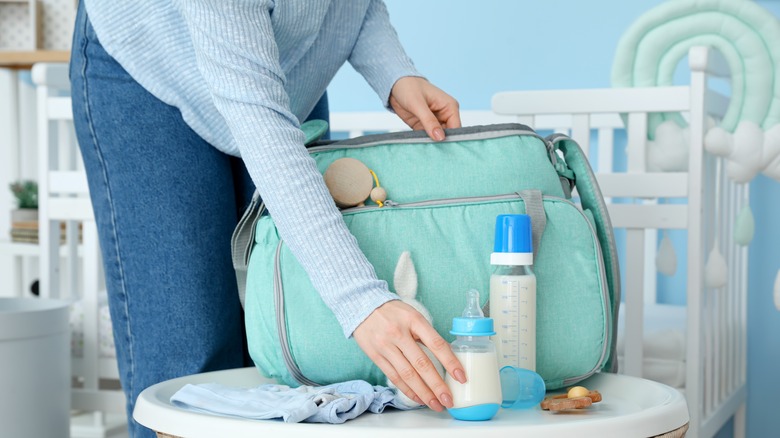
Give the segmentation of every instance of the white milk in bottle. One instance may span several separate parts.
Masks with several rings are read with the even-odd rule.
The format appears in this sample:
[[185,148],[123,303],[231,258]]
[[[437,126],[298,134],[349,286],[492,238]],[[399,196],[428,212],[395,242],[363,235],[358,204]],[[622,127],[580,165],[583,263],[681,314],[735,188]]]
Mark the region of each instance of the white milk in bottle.
[[490,315],[494,320],[496,334],[494,338],[498,352],[498,367],[511,366],[536,371],[536,278],[532,270],[533,257],[531,224],[529,215],[512,215],[499,215],[496,220],[494,252],[491,256],[491,264],[495,266],[494,271],[490,279]]
[[464,368],[467,381],[463,385],[447,374],[444,380],[453,394],[453,407],[447,411],[455,418],[460,420],[475,421],[489,420],[496,414],[502,402],[502,396],[498,365],[495,347],[489,336],[494,335],[492,318],[484,318],[479,302],[479,292],[472,290],[468,292],[468,304],[461,317],[454,318],[451,333],[458,337],[451,344],[454,353]]

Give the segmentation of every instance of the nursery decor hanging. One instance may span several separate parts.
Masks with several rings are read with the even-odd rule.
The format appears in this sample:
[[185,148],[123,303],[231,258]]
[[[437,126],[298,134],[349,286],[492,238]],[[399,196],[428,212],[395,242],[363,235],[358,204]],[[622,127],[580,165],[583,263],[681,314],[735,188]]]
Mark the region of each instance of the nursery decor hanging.
[[677,265],[677,259],[672,242],[668,235],[668,231],[664,230],[660,245],[656,255],[656,267],[659,272],[670,277],[676,273]]
[[[724,118],[716,125],[710,121],[705,139],[705,149],[726,159],[726,173],[733,181],[741,183],[749,182],[759,172],[780,181],[780,81],[776,80],[780,63],[780,20],[751,0],[674,0],[662,4],[645,13],[628,30],[619,41],[612,72],[612,84],[616,87],[672,86],[674,72],[679,62],[692,46],[701,45],[716,48],[727,62],[732,75],[730,104]],[[677,171],[687,168],[687,141],[683,141],[688,126],[678,113],[656,113],[648,117],[648,167],[657,170]]]
[[753,238],[755,231],[755,223],[753,215],[749,205],[745,205],[737,216],[734,228],[734,240],[736,244],[743,246],[749,245]]

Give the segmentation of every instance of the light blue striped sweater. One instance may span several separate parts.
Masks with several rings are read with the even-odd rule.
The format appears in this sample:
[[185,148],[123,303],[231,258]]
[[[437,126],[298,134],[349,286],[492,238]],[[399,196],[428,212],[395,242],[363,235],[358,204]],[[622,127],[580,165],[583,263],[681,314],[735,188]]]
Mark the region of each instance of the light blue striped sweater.
[[299,122],[308,115],[340,67],[347,61],[364,76],[386,105],[393,83],[402,76],[420,76],[401,47],[382,0],[115,0],[85,0],[88,14],[102,45],[140,84],[163,101],[180,109],[186,122],[207,141],[224,152],[242,157],[280,232],[348,336],[377,306],[397,297],[376,274],[347,229],[313,161],[304,148]]

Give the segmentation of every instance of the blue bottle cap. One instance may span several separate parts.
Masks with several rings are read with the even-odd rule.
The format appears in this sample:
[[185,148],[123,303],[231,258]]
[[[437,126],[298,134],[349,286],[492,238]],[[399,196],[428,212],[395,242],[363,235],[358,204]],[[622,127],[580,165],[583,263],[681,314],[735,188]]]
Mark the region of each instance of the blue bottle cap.
[[492,318],[480,317],[476,318],[472,317],[455,317],[453,320],[451,334],[458,336],[490,336],[495,335],[493,320]]
[[496,220],[494,246],[494,251],[491,257],[491,264],[510,265],[530,265],[533,261],[532,229],[530,216],[523,214],[507,214],[497,216]]

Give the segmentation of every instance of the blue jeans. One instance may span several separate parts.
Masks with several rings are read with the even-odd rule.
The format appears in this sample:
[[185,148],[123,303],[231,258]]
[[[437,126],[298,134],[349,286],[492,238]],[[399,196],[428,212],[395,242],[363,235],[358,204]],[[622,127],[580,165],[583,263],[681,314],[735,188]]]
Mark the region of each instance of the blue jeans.
[[[81,2],[77,15],[70,68],[74,122],[87,174],[102,252],[121,383],[126,395],[130,437],[153,437],[154,433],[131,420],[135,400],[142,390],[156,383],[177,377],[209,371],[247,366],[251,364],[247,353],[243,320],[230,253],[230,236],[255,188],[241,160],[220,152],[197,135],[183,120],[179,110],[157,99],[136,82],[101,46]],[[323,97],[310,118],[327,119],[327,96]]]

